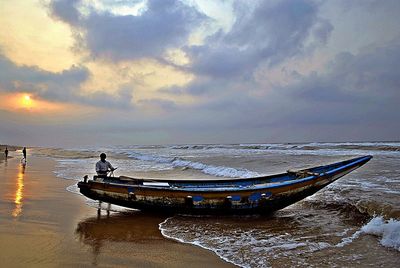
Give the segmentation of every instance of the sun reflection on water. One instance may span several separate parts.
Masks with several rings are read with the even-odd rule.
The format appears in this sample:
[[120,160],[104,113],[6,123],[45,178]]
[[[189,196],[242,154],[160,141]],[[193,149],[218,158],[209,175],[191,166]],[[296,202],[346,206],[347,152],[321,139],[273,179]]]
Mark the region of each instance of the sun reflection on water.
[[17,189],[16,189],[14,202],[16,206],[12,213],[13,218],[14,217],[18,217],[22,213],[23,199],[24,178],[25,169],[25,165],[21,164],[19,167],[17,181]]

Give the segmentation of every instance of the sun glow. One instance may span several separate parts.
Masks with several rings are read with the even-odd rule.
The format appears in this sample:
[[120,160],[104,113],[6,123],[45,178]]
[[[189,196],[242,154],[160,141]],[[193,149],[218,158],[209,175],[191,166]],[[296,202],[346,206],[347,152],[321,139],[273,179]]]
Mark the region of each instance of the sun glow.
[[33,101],[30,95],[24,95],[22,101],[22,106],[26,108],[32,108],[34,103],[33,102]]
[[50,113],[53,114],[58,112],[62,112],[66,110],[71,108],[70,106],[57,102],[52,102],[42,99],[39,97],[29,93],[24,92],[18,93],[0,93],[0,99],[5,99],[5,102],[0,102],[0,109],[2,109],[14,112],[26,113],[26,112],[38,114],[46,114]]

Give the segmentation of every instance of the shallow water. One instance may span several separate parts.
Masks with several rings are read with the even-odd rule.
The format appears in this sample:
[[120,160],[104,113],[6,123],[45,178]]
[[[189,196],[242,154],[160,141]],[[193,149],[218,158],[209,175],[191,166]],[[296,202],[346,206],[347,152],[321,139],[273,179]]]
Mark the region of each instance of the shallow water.
[[[115,175],[127,175],[141,177],[210,178],[215,176],[236,177],[249,177],[283,172],[288,169],[302,168],[331,163],[361,155],[371,154],[375,157],[364,166],[346,176],[312,196],[296,204],[277,212],[269,217],[254,216],[242,217],[212,217],[174,216],[160,223],[160,230],[164,236],[186,243],[194,244],[211,250],[225,260],[244,267],[261,267],[289,265],[318,267],[323,266],[396,266],[400,256],[400,143],[369,143],[338,143],[199,145],[149,146],[122,146],[100,149],[108,153],[108,158],[118,169]],[[85,174],[92,175],[99,149],[94,148],[68,150],[36,149],[35,153],[57,159],[58,164],[55,172],[59,178],[78,180]],[[75,185],[67,189],[72,192],[79,193]],[[112,210],[123,211],[125,209],[114,206]],[[95,202],[88,200],[88,204],[95,206]]]

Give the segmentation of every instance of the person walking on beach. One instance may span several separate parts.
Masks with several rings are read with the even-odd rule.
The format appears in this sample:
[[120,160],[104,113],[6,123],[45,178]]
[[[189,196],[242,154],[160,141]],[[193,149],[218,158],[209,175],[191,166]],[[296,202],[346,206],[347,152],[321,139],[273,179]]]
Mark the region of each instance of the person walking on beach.
[[105,153],[101,153],[100,156],[100,161],[97,162],[95,167],[97,172],[98,176],[106,177],[108,171],[113,171],[116,169],[109,163],[111,162],[106,161],[106,155]]
[[22,151],[24,160],[26,161],[26,147],[24,147]]
[[6,146],[5,151],[5,158],[7,161],[8,155],[8,149]]

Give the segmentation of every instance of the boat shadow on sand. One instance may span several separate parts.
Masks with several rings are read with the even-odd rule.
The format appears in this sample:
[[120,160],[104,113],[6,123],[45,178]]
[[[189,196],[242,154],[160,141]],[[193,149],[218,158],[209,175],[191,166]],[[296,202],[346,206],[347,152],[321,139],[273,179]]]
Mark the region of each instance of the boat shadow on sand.
[[132,211],[134,212],[115,213],[108,215],[97,215],[97,217],[91,217],[79,222],[75,231],[79,237],[80,241],[86,244],[101,243],[101,241],[128,242],[138,242],[138,243],[157,240],[163,238],[158,228],[159,223],[166,219],[166,217],[153,214],[145,213],[138,211]]
[[166,216],[159,216],[152,214],[145,214],[139,211],[131,211],[133,212],[115,213],[104,215],[99,214],[95,217],[87,218],[78,223],[75,232],[80,242],[90,247],[92,251],[93,257],[92,264],[96,266],[97,262],[98,256],[109,248],[112,243],[128,242],[130,248],[139,248],[144,244],[156,244],[164,239],[158,228],[159,223],[165,220]]

